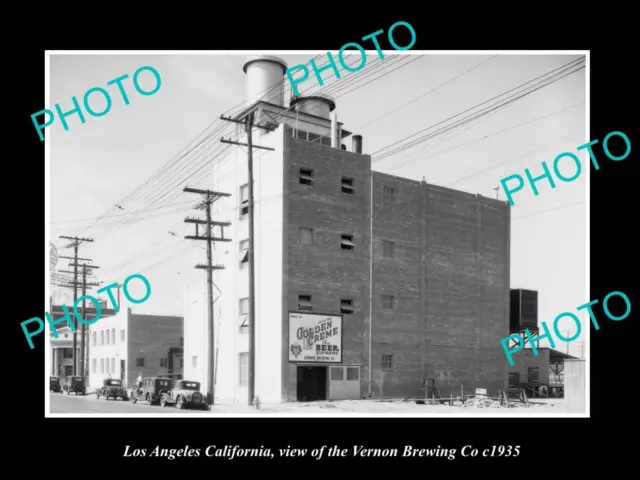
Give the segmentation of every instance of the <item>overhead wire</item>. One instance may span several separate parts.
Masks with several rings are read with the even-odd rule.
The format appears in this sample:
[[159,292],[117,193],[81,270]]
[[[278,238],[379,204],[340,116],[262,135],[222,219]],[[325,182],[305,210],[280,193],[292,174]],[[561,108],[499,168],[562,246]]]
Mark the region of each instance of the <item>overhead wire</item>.
[[[562,72],[557,73],[547,79],[543,80],[523,90],[531,89],[530,91],[517,93],[499,101],[497,104],[490,105],[480,111],[457,120],[453,124],[442,127],[437,131],[430,133],[411,141],[390,150],[390,148],[431,129],[465,113],[471,111],[500,97],[534,81],[535,79],[529,81],[477,105],[445,119],[417,132],[385,146],[372,154],[374,158],[373,163],[382,159],[400,152],[432,138],[436,135],[448,130],[465,124],[474,119],[484,115],[496,109],[516,101],[528,95],[584,68],[583,66],[566,73]],[[574,66],[570,66],[569,71]],[[499,102],[505,102],[507,103],[501,104]],[[557,76],[561,73],[564,75]]]

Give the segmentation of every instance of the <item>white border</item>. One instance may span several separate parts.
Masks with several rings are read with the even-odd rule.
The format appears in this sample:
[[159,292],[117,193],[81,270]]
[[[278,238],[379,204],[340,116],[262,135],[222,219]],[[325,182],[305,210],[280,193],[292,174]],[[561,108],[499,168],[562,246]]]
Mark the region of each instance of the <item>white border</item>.
[[[576,417],[581,418],[590,418],[590,334],[589,321],[584,329],[587,333],[586,338],[586,384],[585,413],[526,413],[507,412],[483,413],[359,413],[327,414],[313,413],[299,414],[287,412],[279,413],[228,413],[160,414],[114,413],[98,414],[50,413],[49,373],[51,369],[51,359],[49,343],[50,334],[49,323],[45,321],[45,418],[123,418],[127,417],[142,418],[239,418],[246,417],[269,418],[307,418],[311,417],[324,418],[340,418],[344,417],[389,418],[403,417],[410,418],[564,418]],[[50,55],[262,55],[266,54],[285,55],[311,55],[326,54],[328,50],[275,50],[269,51],[257,50],[220,50],[187,51],[175,50],[152,51],[138,50],[123,51],[103,50],[45,50],[45,109],[50,107]],[[584,55],[586,59],[586,70],[585,143],[590,141],[590,50],[558,50],[554,51],[534,50],[465,50],[449,51],[409,50],[403,51],[383,50],[384,54],[402,55]],[[49,279],[50,208],[50,130],[45,137],[45,280],[45,311],[48,311],[50,290]],[[586,196],[586,285],[587,301],[591,300],[590,293],[590,169],[586,168],[587,173]],[[377,50],[365,50],[368,55],[377,55]]]

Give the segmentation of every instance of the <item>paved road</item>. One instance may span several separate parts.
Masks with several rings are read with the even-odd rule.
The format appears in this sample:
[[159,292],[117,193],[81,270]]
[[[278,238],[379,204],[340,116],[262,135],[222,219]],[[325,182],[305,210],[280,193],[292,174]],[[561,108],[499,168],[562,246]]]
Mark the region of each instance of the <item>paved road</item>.
[[97,399],[95,395],[79,396],[54,393],[50,393],[50,413],[69,413],[73,414],[80,413],[136,413],[140,414],[159,413],[172,414],[195,413],[208,413],[208,411],[192,409],[184,409],[180,410],[174,407],[170,406],[163,408],[159,406],[150,406],[144,403],[139,403],[133,404],[129,401],[124,401],[120,399],[114,400],[110,399],[106,401],[103,396]]

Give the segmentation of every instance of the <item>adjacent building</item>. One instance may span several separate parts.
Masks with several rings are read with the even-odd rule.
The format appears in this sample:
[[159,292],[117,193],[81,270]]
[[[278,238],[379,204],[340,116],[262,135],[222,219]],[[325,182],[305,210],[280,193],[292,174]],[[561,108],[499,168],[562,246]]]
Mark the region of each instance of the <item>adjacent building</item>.
[[[270,95],[253,103],[234,118],[241,121],[253,114],[254,123],[273,130],[254,129],[253,143],[273,150],[254,150],[255,246],[255,393],[265,402],[374,397],[424,396],[427,380],[435,380],[442,395],[468,393],[479,387],[494,393],[507,386],[507,363],[499,340],[509,334],[510,268],[510,209],[506,202],[371,170],[371,156],[362,152],[363,138],[354,134],[350,152],[343,141],[352,134],[337,119],[335,101],[325,96],[292,98],[286,107],[281,80],[287,64],[275,57],[262,56],[246,61],[247,98],[252,101],[268,90]],[[224,231],[233,242],[216,244],[216,263],[226,265],[214,275],[217,288],[215,312],[216,398],[246,401],[248,378],[248,186],[246,150],[233,147],[233,155],[215,165],[213,190],[232,194],[214,203],[213,219],[233,223]],[[205,287],[190,288],[185,303],[185,376],[207,384],[206,359],[208,344]],[[237,126],[237,142],[247,142],[241,125]]]
[[144,377],[183,373],[183,335],[184,321],[183,317],[133,314],[130,307],[111,317],[102,319],[89,327],[90,348],[89,365],[89,385],[93,387],[101,386],[103,378],[114,378],[123,379],[126,386],[135,385],[136,378],[140,372]]

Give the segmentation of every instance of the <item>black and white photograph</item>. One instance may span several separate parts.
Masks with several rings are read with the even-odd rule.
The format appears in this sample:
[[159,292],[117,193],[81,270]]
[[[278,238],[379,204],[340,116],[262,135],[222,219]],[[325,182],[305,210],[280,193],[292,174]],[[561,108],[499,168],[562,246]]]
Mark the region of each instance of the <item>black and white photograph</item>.
[[[45,417],[590,417],[590,339],[594,320],[585,306],[597,298],[589,291],[589,181],[607,161],[622,169],[629,140],[622,126],[590,150],[589,51],[432,51],[413,49],[411,31],[399,24],[395,43],[382,34],[379,47],[363,41],[344,50],[204,51],[47,51],[45,110],[33,117],[33,142],[43,139],[46,155],[46,238],[48,253],[47,315],[22,327],[27,340],[45,337]],[[609,309],[595,314],[601,324],[624,316],[627,297],[612,285],[612,297],[598,299]]]

